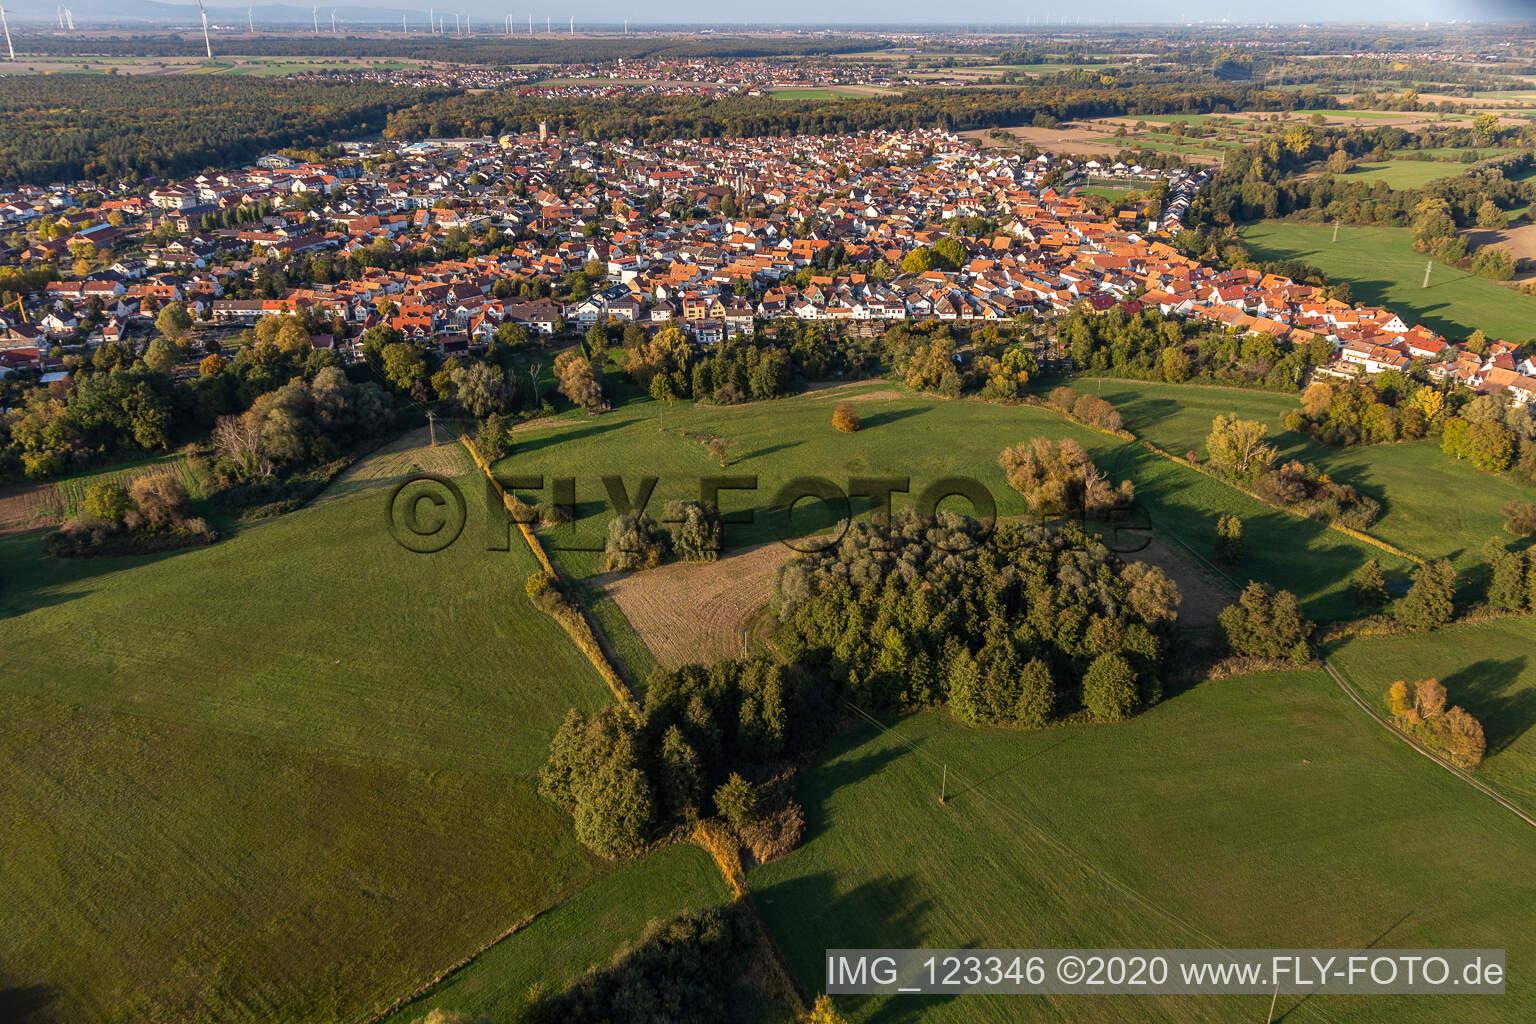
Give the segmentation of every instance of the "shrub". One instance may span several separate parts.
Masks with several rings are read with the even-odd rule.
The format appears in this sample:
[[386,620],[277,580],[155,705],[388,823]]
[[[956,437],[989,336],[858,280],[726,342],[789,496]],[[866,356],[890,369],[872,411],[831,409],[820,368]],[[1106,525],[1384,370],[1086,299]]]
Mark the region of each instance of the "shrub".
[[1516,536],[1523,537],[1536,536],[1536,503],[1525,503],[1512,501],[1503,506],[1502,513],[1505,518],[1505,530]]
[[714,505],[691,501],[674,500],[667,503],[663,516],[670,538],[670,546],[673,556],[682,561],[714,561],[719,557],[723,542],[723,527],[720,515]]
[[714,793],[714,800],[717,812],[738,829],[758,819],[758,796],[756,788],[738,773],[732,773],[727,779]]
[[1525,610],[1528,600],[1525,559],[1521,554],[1505,550],[1497,553],[1491,560],[1491,575],[1488,591],[1488,602],[1498,609],[1519,613]]
[[1388,692],[1389,709],[1397,725],[1425,745],[1439,752],[1454,765],[1466,769],[1474,768],[1481,762],[1486,750],[1486,742],[1482,726],[1474,717],[1458,706],[1447,707],[1447,693],[1443,685],[1433,678],[1411,683],[1401,680],[1392,684]]
[[1394,609],[1395,616],[1407,628],[1415,630],[1433,629],[1447,624],[1454,615],[1454,596],[1458,576],[1448,560],[1443,560],[1421,567],[1412,574],[1412,586]]
[[853,405],[848,402],[841,402],[834,409],[832,420],[834,428],[840,432],[849,433],[857,432],[861,426],[859,417]]
[[1234,514],[1223,514],[1218,518],[1217,531],[1217,555],[1219,560],[1232,565],[1240,563],[1243,557],[1243,524],[1241,518]]
[[1087,425],[1112,433],[1119,432],[1123,427],[1122,417],[1106,399],[1086,394],[1077,398],[1072,407],[1071,414],[1073,418]]
[[1084,705],[1090,713],[1101,720],[1116,721],[1125,719],[1136,712],[1139,698],[1136,683],[1136,673],[1127,660],[1116,653],[1104,653],[1093,661],[1083,678],[1083,695]]
[[666,556],[666,535],[645,512],[631,511],[611,520],[608,527],[605,549],[605,569],[628,571],[643,568],[654,568],[662,563]]
[[476,434],[476,443],[484,457],[490,462],[494,462],[506,456],[511,450],[511,421],[501,414],[493,412],[479,422]]
[[1307,643],[1314,625],[1304,618],[1294,595],[1287,591],[1276,591],[1266,584],[1251,581],[1241,594],[1237,603],[1223,610],[1218,619],[1232,652],[1248,656],[1275,659],[1288,659],[1297,664],[1303,664],[1311,658]]
[[115,481],[105,480],[91,485],[82,499],[81,508],[86,516],[112,523],[120,522],[134,505],[127,489]]
[[738,828],[740,839],[758,863],[768,863],[783,856],[798,846],[803,837],[805,825],[803,810],[797,802],[789,801],[784,808],[762,817],[759,821],[746,823]]
[[1009,484],[1025,496],[1032,511],[1041,515],[1079,515],[1092,518],[1103,517],[1113,510],[1129,507],[1134,497],[1133,485],[1127,479],[1115,488],[1098,469],[1081,445],[1069,438],[1058,442],[1036,437],[1026,445],[1022,444],[1003,450],[998,461],[1006,473]]
[[1389,596],[1386,588],[1384,575],[1377,559],[1370,559],[1353,574],[1350,584],[1351,597],[1357,605],[1363,608],[1380,608],[1387,603]]

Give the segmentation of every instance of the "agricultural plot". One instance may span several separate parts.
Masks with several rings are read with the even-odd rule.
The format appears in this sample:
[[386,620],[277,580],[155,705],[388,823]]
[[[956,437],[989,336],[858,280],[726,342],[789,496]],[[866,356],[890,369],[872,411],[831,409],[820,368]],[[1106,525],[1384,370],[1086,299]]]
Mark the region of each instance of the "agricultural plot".
[[[602,680],[552,621],[528,605],[522,585],[533,563],[526,551],[486,552],[475,520],[458,544],[433,556],[406,552],[386,534],[382,494],[371,490],[251,526],[209,547],[140,558],[63,560],[42,558],[38,534],[0,538],[0,611],[7,625],[0,643],[0,745],[8,783],[0,792],[0,869],[8,883],[0,908],[0,957],[7,985],[36,990],[59,1019],[272,1020],[303,1006],[306,1021],[361,1020],[606,870],[577,844],[567,816],[535,795],[532,775],[567,707],[597,708],[611,698]],[[477,481],[462,476],[459,485],[474,502]]]
[[1370,534],[1424,558],[1448,557],[1462,567],[1480,561],[1483,544],[1492,536],[1504,536],[1502,509],[1509,500],[1536,501],[1536,490],[1483,472],[1443,454],[1434,440],[1344,449],[1329,448],[1284,428],[1283,419],[1298,406],[1296,397],[1242,389],[1107,379],[1077,382],[1077,390],[1103,396],[1119,409],[1129,429],[1179,456],[1192,449],[1204,456],[1204,442],[1214,417],[1228,413],[1265,423],[1281,457],[1314,463],[1338,481],[1346,482],[1382,503],[1384,513]]
[[1422,287],[1427,258],[1413,250],[1410,232],[1404,228],[1343,226],[1337,243],[1331,242],[1333,226],[1265,222],[1244,228],[1241,235],[1258,260],[1299,259],[1318,267],[1335,279],[1350,281],[1356,301],[1387,306],[1411,322],[1421,323],[1457,341],[1482,328],[1488,336],[1522,342],[1536,333],[1536,298],[1443,264],[1432,265],[1429,288]]
[[[657,516],[668,499],[698,499],[703,475],[756,475],[757,491],[720,493],[722,511],[753,515],[751,522],[727,527],[727,544],[737,550],[776,540],[770,509],[779,487],[799,477],[825,477],[845,487],[852,476],[910,477],[911,493],[894,497],[896,508],[911,507],[922,489],[940,479],[964,474],[982,483],[995,498],[999,515],[1022,515],[1028,511],[1022,497],[1009,487],[996,459],[1002,448],[1036,436],[1079,439],[1110,475],[1134,482],[1140,506],[1158,531],[1171,534],[1205,558],[1215,557],[1215,519],[1223,512],[1243,516],[1252,558],[1243,570],[1294,592],[1315,617],[1341,617],[1350,613],[1346,592],[1348,575],[1372,556],[1395,568],[1390,556],[1318,524],[1275,510],[1223,484],[1115,438],[1083,428],[1039,409],[913,396],[878,383],[815,391],[783,400],[732,407],[634,402],[596,418],[563,417],[554,426],[518,434],[514,453],[497,466],[500,473],[576,477],[577,520],[543,532],[553,546],[589,548],[559,553],[560,562],[577,577],[600,574],[606,526],[611,514],[600,477],[619,473],[632,493],[644,475],[658,478],[649,509]],[[813,500],[797,505],[788,536],[805,536],[831,526],[842,513]],[[856,434],[838,434],[830,425],[832,407],[843,397],[854,401],[865,427]],[[728,452],[726,468],[710,459],[697,437],[723,437]],[[530,503],[550,499],[546,493],[523,492]]]
[[1344,176],[1344,180],[1370,182],[1385,181],[1390,188],[1403,190],[1419,188],[1431,181],[1457,176],[1465,172],[1466,165],[1442,161],[1394,159],[1380,162],[1362,162]]
[[1476,774],[1529,811],[1536,812],[1536,692],[1536,618],[1517,618],[1466,625],[1430,634],[1354,638],[1329,655],[1331,662],[1346,672],[1367,699],[1374,697],[1384,706],[1386,689],[1396,680],[1439,679],[1447,688],[1449,702],[1463,706],[1483,724],[1489,752]]
[[197,498],[202,496],[197,490],[196,483],[188,471],[186,459],[178,454],[140,461],[126,466],[85,472],[61,479],[51,485],[56,489],[63,516],[67,518],[80,514],[85,496],[94,485],[104,482],[115,482],[126,488],[139,478],[145,476],[172,475],[180,478],[190,497]]
[[696,846],[667,846],[641,860],[624,864],[491,948],[431,991],[386,1018],[382,1024],[410,1024],[434,1009],[444,1009],[472,1019],[511,1020],[532,1001],[534,993],[551,994],[561,991],[590,967],[605,965],[642,933],[648,922],[728,902],[731,896],[710,856]]
[[[799,796],[807,811],[808,840],[782,860],[750,871],[749,886],[803,986],[824,985],[824,950],[836,947],[1098,948],[1323,946],[1415,948],[1489,945],[1507,947],[1512,977],[1505,997],[1280,997],[1275,1016],[1288,1022],[1519,1022],[1536,1015],[1536,993],[1515,979],[1536,952],[1536,879],[1510,867],[1536,858],[1536,830],[1422,758],[1359,712],[1323,673],[1269,673],[1198,684],[1126,724],[1019,732],[971,729],[931,712],[853,731],[802,776]],[[1211,1022],[1264,1019],[1270,996],[869,998],[841,1003],[856,1022],[1010,1022],[1022,1019]],[[939,804],[940,772],[947,766],[947,802]]]

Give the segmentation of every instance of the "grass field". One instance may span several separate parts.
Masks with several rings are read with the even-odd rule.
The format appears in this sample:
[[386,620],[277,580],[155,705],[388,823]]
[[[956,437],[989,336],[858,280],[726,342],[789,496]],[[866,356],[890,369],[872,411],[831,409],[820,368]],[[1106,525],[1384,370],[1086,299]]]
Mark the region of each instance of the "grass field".
[[[528,605],[522,586],[533,560],[523,551],[486,553],[473,520],[460,543],[436,555],[409,554],[389,540],[382,516],[387,490],[383,480],[200,548],[162,556],[72,561],[42,558],[38,533],[0,539],[0,751],[6,783],[0,790],[0,877],[0,987],[34,990],[57,1020],[264,1021],[301,1014],[306,1021],[354,1021],[403,994],[527,916],[573,893],[605,870],[575,842],[568,817],[536,796],[531,775],[568,706],[595,708],[611,698],[601,680],[555,625]],[[470,477],[460,477],[472,502],[480,493]]]
[[1356,301],[1389,307],[1409,321],[1421,323],[1457,341],[1480,328],[1491,338],[1506,338],[1520,343],[1536,334],[1536,297],[1524,296],[1508,288],[1437,262],[1432,268],[1430,287],[1421,288],[1427,258],[1414,251],[1408,229],[1346,226],[1340,230],[1338,243],[1331,243],[1333,227],[1267,222],[1246,227],[1241,234],[1257,258],[1265,260],[1299,259],[1317,266],[1333,278],[1350,281]]
[[1483,724],[1489,751],[1477,774],[1530,811],[1536,811],[1536,733],[1530,729],[1536,722],[1536,618],[1519,618],[1467,625],[1426,635],[1355,638],[1330,655],[1331,662],[1345,671],[1366,697],[1377,696],[1384,705],[1384,694],[1394,680],[1436,678],[1446,685],[1450,702],[1462,705]]
[[1378,162],[1361,162],[1344,177],[1345,181],[1386,182],[1391,189],[1412,189],[1421,187],[1431,181],[1456,176],[1465,172],[1467,165],[1442,161],[1410,160],[1389,160]]
[[768,90],[768,94],[772,99],[783,100],[829,100],[846,99],[860,93],[831,87],[822,88],[816,87],[794,87]]
[[1316,464],[1335,479],[1349,483],[1382,503],[1384,512],[1371,534],[1424,558],[1450,557],[1462,567],[1480,560],[1483,546],[1492,535],[1504,537],[1502,507],[1511,500],[1536,501],[1536,489],[1523,487],[1505,478],[1491,476],[1441,453],[1435,440],[1344,449],[1329,448],[1284,428],[1282,419],[1298,405],[1292,396],[1240,389],[1104,379],[1077,381],[1077,390],[1102,395],[1120,411],[1128,429],[1179,455],[1192,449],[1204,455],[1204,440],[1216,415],[1231,413],[1266,424],[1281,456]]
[[[1000,515],[1025,514],[1023,498],[1009,487],[996,458],[1003,447],[1037,436],[1079,439],[1109,473],[1134,481],[1138,499],[1162,530],[1173,532],[1205,557],[1214,557],[1216,516],[1224,511],[1244,517],[1252,557],[1245,570],[1295,592],[1316,618],[1349,615],[1344,582],[1356,567],[1374,556],[1395,567],[1389,556],[1319,525],[1273,509],[1199,473],[1040,410],[970,401],[943,401],[899,391],[882,381],[834,391],[816,391],[779,401],[731,407],[675,405],[664,410],[666,430],[658,429],[659,404],[646,400],[627,403],[597,418],[565,416],[553,427],[516,434],[514,453],[496,467],[499,473],[576,477],[577,520],[574,524],[543,531],[552,544],[596,550],[561,552],[560,562],[580,577],[602,571],[601,549],[610,512],[599,477],[619,473],[632,491],[644,474],[659,477],[649,508],[658,515],[666,499],[700,497],[700,477],[712,474],[757,476],[756,492],[721,492],[724,512],[753,512],[752,523],[727,527],[727,544],[743,547],[774,540],[767,509],[779,487],[801,476],[823,476],[843,486],[854,476],[910,477],[911,494],[895,497],[896,508],[909,507],[923,488],[944,477],[966,475],[981,482],[995,498]],[[839,398],[851,398],[866,426],[855,435],[839,434],[830,427],[831,410]],[[796,534],[810,533],[831,521],[820,503],[809,502],[795,510]],[[686,434],[716,434],[727,440],[729,465],[722,469]],[[546,492],[523,492],[530,501],[549,500]]]
[[[1536,993],[1526,981],[1536,949],[1536,877],[1522,867],[1536,860],[1536,831],[1421,758],[1359,712],[1322,673],[1270,673],[1199,684],[1127,724],[1018,733],[967,728],[940,714],[909,715],[885,733],[866,726],[849,735],[803,775],[799,792],[807,811],[808,841],[783,860],[751,871],[749,885],[803,985],[824,986],[823,950],[834,947],[1120,948],[1179,947],[1506,947],[1511,975],[1503,997],[1280,997],[1275,1019],[1297,1024],[1316,1022],[1520,1022],[1536,1017]],[[856,1022],[1175,1021],[1186,1024],[1265,1020],[1269,996],[1220,997],[1057,997],[869,998],[842,1002]],[[942,766],[948,771],[948,804],[937,802]]]
[[613,871],[486,952],[434,990],[386,1018],[383,1024],[409,1024],[437,1007],[477,1020],[510,1021],[530,1002],[531,992],[549,994],[560,991],[591,966],[604,965],[641,934],[649,921],[728,902],[731,896],[710,856],[695,846],[670,846]]

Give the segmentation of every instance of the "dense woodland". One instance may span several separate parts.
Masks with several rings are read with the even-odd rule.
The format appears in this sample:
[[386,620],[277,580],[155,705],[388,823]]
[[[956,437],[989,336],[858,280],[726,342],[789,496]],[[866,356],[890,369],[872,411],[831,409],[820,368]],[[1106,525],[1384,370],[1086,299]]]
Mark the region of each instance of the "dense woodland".
[[0,77],[0,116],[8,127],[0,141],[0,185],[41,184],[63,180],[192,174],[208,168],[237,166],[284,146],[323,147],[338,138],[356,137],[380,130],[389,112],[423,100],[423,90],[366,83],[323,84],[275,79],[176,75],[156,76],[25,75]]
[[580,130],[585,137],[658,139],[799,134],[823,135],[862,131],[931,128],[962,130],[1031,123],[1038,115],[1062,120],[1119,115],[1294,109],[1300,101],[1294,92],[1266,91],[1254,86],[1189,83],[1108,88],[1095,77],[1092,84],[1069,89],[1040,84],[1000,89],[922,88],[896,95],[828,101],[786,101],[763,97],[708,98],[665,96],[626,96],[597,107],[588,99],[509,96],[506,92],[462,94],[399,111],[392,115],[385,134],[392,139],[534,131],[542,120],[553,130]]

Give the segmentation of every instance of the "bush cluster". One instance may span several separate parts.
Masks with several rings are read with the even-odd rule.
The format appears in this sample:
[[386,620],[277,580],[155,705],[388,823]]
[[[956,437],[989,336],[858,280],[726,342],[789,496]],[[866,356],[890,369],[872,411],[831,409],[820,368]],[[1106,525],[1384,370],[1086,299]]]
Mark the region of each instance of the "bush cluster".
[[1160,699],[1159,671],[1177,615],[1178,589],[1160,570],[1142,563],[1125,564],[1074,523],[1055,530],[1004,523],[982,544],[980,523],[944,513],[932,521],[904,511],[888,521],[854,523],[835,547],[797,556],[780,567],[774,584],[782,627],[776,642],[781,650],[856,704],[871,708],[920,707],[947,702],[955,715],[969,722],[1037,725],[1083,709],[1100,718],[1120,718]]
[[1425,745],[1444,755],[1455,766],[1474,769],[1481,761],[1487,747],[1481,724],[1459,706],[1447,707],[1447,693],[1443,685],[1433,678],[1415,682],[1397,681],[1390,688],[1387,695],[1390,710],[1397,724]]

